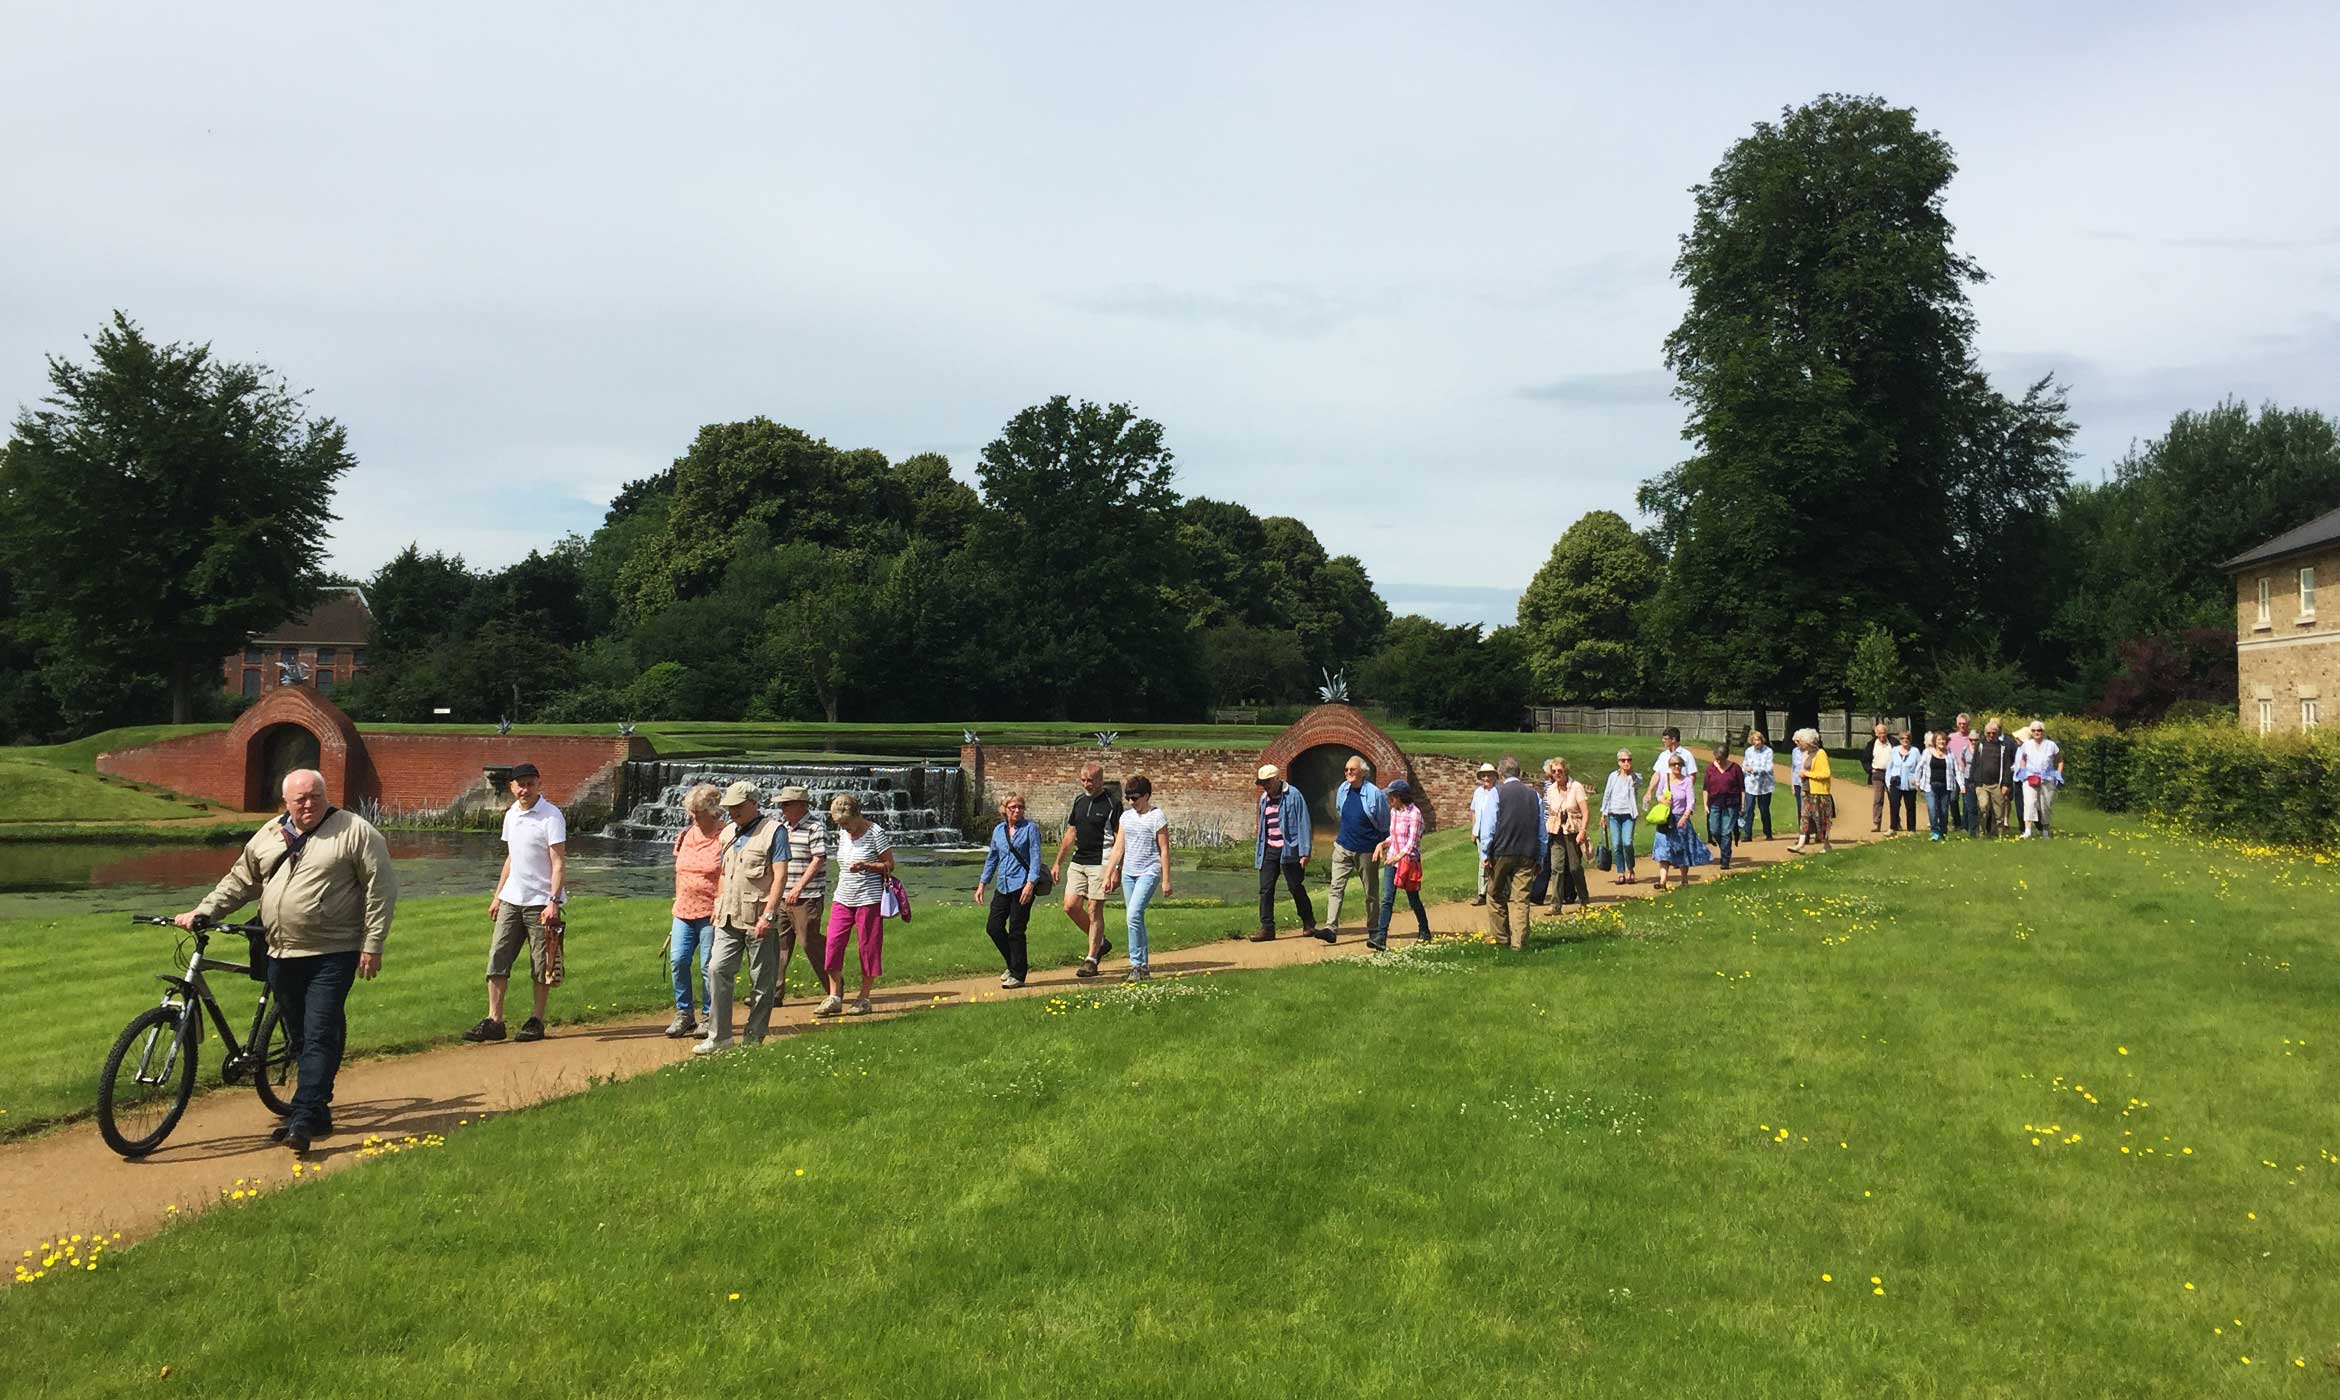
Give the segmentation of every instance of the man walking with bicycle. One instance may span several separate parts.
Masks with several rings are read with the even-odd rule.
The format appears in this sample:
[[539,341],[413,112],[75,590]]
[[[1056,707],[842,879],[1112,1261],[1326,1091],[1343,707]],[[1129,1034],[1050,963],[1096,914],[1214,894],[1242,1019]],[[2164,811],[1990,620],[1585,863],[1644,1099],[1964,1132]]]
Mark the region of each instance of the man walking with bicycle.
[[191,930],[199,918],[218,921],[258,895],[261,922],[267,930],[267,978],[293,1042],[299,1081],[287,1117],[271,1136],[299,1153],[332,1131],[332,1090],[346,1042],[345,1004],[355,979],[376,977],[395,908],[396,882],[386,841],[368,821],[328,803],[324,777],[313,769],[288,774],[281,789],[285,812],[254,835],[210,895],[173,922]]

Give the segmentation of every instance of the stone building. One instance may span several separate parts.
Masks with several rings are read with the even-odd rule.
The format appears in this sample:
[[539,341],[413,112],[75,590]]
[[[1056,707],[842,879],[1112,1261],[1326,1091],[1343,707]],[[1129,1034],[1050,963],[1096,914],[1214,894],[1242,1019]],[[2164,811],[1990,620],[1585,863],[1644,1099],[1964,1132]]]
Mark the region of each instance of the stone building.
[[2222,566],[2235,578],[2239,718],[2245,729],[2262,734],[2318,728],[2324,700],[2340,700],[2340,594],[2335,597],[2335,612],[2318,614],[2317,583],[2340,586],[2340,510],[2333,510],[2228,561]]
[[362,590],[352,585],[326,588],[312,611],[267,632],[253,634],[242,649],[223,658],[223,684],[228,691],[255,700],[278,686],[286,668],[296,664],[307,669],[306,684],[328,696],[347,684],[366,666],[366,653],[373,631],[373,618]]

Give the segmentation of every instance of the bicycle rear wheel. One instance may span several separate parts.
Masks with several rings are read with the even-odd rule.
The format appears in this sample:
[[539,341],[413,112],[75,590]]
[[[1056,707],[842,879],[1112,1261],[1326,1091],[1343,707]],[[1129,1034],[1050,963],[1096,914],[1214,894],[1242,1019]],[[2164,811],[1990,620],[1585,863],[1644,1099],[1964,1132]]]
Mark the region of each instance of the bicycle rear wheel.
[[98,1091],[97,1120],[101,1135],[110,1148],[126,1158],[142,1157],[157,1148],[178,1123],[192,1097],[199,1047],[183,1021],[195,1012],[189,1007],[165,1005],[148,1009],[132,1020],[118,1036],[105,1062]]
[[298,1082],[297,1048],[279,1007],[271,1004],[255,1049],[255,1083],[258,1095],[266,1108],[279,1117],[287,1116]]

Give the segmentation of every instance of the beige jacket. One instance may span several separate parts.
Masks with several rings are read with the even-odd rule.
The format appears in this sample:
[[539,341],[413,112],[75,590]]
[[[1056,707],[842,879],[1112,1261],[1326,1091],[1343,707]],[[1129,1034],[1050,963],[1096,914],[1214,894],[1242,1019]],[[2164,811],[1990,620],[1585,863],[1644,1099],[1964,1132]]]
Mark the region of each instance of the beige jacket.
[[[718,838],[724,849],[719,887],[713,915],[717,924],[743,930],[752,928],[773,896],[775,879],[785,876],[788,857],[784,823],[775,814],[763,813],[744,845],[734,845],[740,833],[736,823],[727,823]],[[776,841],[778,845],[778,860],[774,858]]]
[[234,865],[196,911],[220,920],[258,894],[260,919],[267,929],[269,953],[279,957],[297,957],[355,950],[380,955],[389,930],[396,900],[396,880],[387,844],[380,832],[356,814],[334,808],[306,838],[299,860],[281,859],[287,850],[284,822],[272,820],[248,841]]

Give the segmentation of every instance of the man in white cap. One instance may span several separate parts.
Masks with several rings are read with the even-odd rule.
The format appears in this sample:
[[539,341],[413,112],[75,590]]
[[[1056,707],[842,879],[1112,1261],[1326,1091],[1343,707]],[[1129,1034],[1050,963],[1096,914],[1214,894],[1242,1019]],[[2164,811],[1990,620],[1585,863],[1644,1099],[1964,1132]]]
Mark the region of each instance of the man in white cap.
[[1498,774],[1496,764],[1483,762],[1476,771],[1477,785],[1471,796],[1472,834],[1479,851],[1477,892],[1472,902],[1476,906],[1484,906],[1487,897],[1489,841],[1492,837],[1498,796],[1496,791]]
[[713,916],[711,952],[708,963],[708,1017],[705,1038],[692,1047],[695,1055],[717,1054],[731,1045],[733,985],[744,952],[748,963],[752,991],[742,1040],[752,1046],[768,1034],[772,1009],[778,1004],[781,972],[794,947],[794,926],[780,919],[778,910],[786,889],[790,849],[784,823],[761,812],[753,785],[736,780],[720,796],[730,820],[717,838],[723,851],[721,875]]
[[1317,929],[1313,907],[1305,887],[1305,867],[1311,852],[1311,818],[1304,798],[1284,781],[1277,766],[1270,764],[1258,768],[1258,823],[1255,839],[1255,864],[1259,872],[1259,924],[1250,941],[1263,942],[1275,939],[1276,882],[1280,879],[1289,887],[1304,934],[1331,943],[1334,936]]

